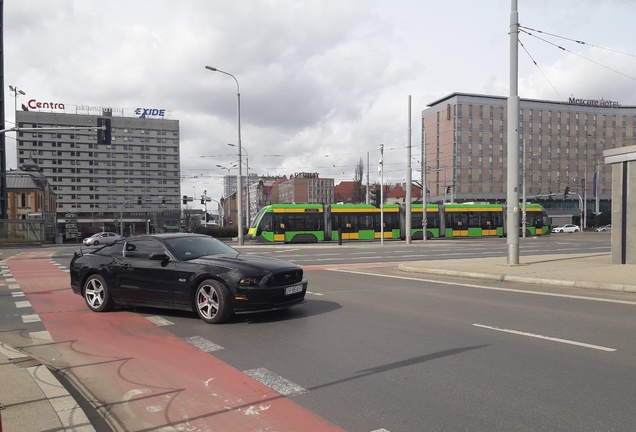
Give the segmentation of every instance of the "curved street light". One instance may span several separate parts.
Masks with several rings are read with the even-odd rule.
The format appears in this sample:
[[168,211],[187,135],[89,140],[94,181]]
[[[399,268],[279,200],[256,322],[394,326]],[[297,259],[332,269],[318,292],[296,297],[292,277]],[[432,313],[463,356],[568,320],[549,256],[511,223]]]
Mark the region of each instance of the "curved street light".
[[235,81],[237,86],[237,107],[238,129],[238,157],[239,161],[238,165],[237,194],[237,209],[239,217],[237,218],[238,240],[239,246],[244,244],[243,234],[242,207],[242,169],[241,167],[242,163],[241,140],[241,126],[240,103],[240,88],[239,83],[235,76],[229,73],[210,66],[205,66],[205,69],[231,76]]

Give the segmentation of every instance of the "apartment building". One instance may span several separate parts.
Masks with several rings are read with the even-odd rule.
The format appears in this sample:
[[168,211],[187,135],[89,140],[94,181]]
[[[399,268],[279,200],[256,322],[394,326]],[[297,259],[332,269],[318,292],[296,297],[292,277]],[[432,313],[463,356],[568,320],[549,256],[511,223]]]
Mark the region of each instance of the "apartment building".
[[[149,225],[158,228],[179,227],[180,211],[180,171],[179,120],[166,119],[164,110],[136,109],[136,116],[124,116],[124,109],[102,108],[96,114],[93,107],[76,107],[75,113],[59,112],[65,110],[63,104],[47,104],[45,108],[29,102],[29,109],[16,112],[17,125],[21,128],[34,128],[43,130],[19,131],[17,138],[17,161],[19,165],[30,159],[36,162],[56,193],[58,222],[64,223],[67,215],[72,214],[80,227],[88,225],[95,230],[110,228],[119,230],[123,228],[130,234],[145,232]],[[97,125],[98,117],[111,119],[111,144],[99,144],[96,131],[86,129]],[[122,216],[124,226],[119,225]]]

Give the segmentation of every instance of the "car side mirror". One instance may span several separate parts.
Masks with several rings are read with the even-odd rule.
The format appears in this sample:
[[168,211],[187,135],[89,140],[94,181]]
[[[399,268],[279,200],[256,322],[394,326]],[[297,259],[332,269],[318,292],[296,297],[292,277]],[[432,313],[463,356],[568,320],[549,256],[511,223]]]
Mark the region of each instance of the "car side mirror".
[[149,256],[149,260],[153,260],[164,261],[169,259],[168,255],[165,253],[151,253]]

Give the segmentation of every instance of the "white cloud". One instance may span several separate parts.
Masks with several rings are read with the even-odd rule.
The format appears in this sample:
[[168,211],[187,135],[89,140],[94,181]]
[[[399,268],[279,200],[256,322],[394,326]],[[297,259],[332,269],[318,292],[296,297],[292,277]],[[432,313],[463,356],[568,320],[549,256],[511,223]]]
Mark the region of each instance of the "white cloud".
[[[288,174],[300,171],[316,172],[340,180],[350,180],[360,159],[371,161],[371,181],[377,180],[378,144],[385,143],[386,179],[399,182],[405,178],[407,126],[407,97],[412,94],[412,145],[420,148],[419,113],[431,102],[454,91],[504,95],[509,93],[509,3],[497,0],[401,1],[386,2],[355,0],[345,1],[307,0],[299,3],[281,0],[256,0],[245,2],[197,0],[171,1],[166,0],[108,1],[34,0],[4,2],[5,83],[19,86],[31,98],[76,104],[107,105],[130,109],[140,106],[166,108],[181,125],[183,194],[206,189],[215,197],[221,196],[224,171],[215,165],[229,166],[236,160],[235,149],[226,145],[237,142],[236,84],[231,77],[204,69],[207,64],[233,74],[240,82],[241,98],[242,143],[249,154],[250,171],[262,174]],[[568,44],[572,51],[610,68],[604,68],[522,33],[521,38],[532,59],[520,48],[519,56],[520,96],[532,98],[602,97],[633,105],[636,100],[632,76],[634,68],[634,57],[585,45]],[[537,0],[518,3],[521,25],[635,55],[636,40],[631,19],[636,9],[632,1]],[[8,139],[8,166],[15,166],[15,150]],[[13,101],[7,94],[7,113],[11,122]]]

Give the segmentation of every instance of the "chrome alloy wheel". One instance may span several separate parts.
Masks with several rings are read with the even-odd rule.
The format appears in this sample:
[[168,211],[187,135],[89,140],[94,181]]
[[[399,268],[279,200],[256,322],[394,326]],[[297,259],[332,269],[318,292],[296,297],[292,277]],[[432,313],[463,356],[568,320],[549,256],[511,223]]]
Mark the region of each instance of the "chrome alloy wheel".
[[197,298],[196,302],[198,311],[201,317],[208,320],[212,320],[216,316],[219,311],[219,294],[215,288],[209,285],[204,285],[199,287],[197,294]]
[[85,288],[85,297],[87,302],[90,307],[94,309],[98,309],[104,302],[105,298],[105,292],[103,284],[98,279],[94,278],[88,281]]

